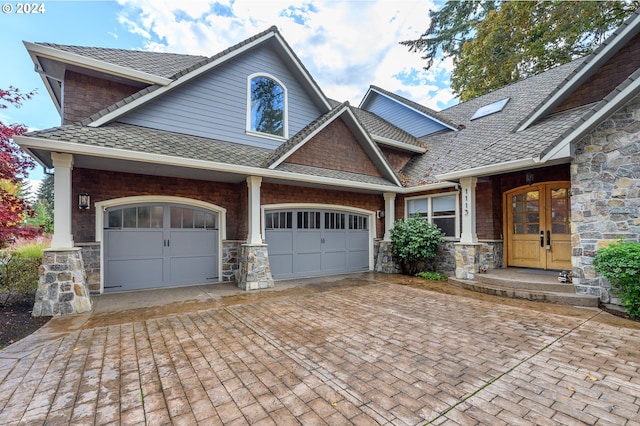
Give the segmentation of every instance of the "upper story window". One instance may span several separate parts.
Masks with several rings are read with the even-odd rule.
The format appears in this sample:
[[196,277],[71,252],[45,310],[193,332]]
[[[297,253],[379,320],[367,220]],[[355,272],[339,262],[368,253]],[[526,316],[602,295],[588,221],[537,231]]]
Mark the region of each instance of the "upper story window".
[[455,238],[459,237],[459,218],[458,197],[458,193],[449,193],[449,194],[410,198],[406,200],[406,211],[408,217],[417,214],[423,217],[431,223],[435,224],[445,233],[445,237],[450,237]]
[[287,95],[286,88],[276,78],[265,75],[254,75],[249,77],[248,92],[248,105],[247,130],[271,136],[287,138]]

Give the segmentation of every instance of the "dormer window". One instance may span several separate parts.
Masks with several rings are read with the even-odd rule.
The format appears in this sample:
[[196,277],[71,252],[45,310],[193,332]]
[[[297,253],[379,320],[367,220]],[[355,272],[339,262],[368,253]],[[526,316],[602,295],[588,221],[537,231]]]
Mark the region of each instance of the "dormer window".
[[283,138],[287,138],[287,94],[286,89],[283,84],[273,77],[266,75],[254,75],[249,77],[248,86],[248,104],[249,108],[247,120],[247,131]]

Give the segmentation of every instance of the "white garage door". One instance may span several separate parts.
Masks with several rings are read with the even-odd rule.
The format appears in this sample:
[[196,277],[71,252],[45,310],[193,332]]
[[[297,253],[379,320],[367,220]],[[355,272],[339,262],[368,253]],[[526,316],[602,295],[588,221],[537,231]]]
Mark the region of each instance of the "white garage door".
[[274,278],[287,278],[362,271],[369,270],[369,221],[367,216],[346,212],[323,210],[278,210],[265,213],[265,237],[268,248],[271,271]]
[[143,204],[108,208],[105,214],[104,246],[105,258],[105,291],[119,291],[213,282],[218,280],[218,218],[217,213],[189,206],[162,204]]

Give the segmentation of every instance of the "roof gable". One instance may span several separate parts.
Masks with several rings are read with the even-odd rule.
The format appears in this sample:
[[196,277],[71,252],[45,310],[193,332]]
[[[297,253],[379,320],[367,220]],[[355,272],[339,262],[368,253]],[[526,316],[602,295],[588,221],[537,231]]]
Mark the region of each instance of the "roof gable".
[[272,48],[277,51],[278,55],[291,71],[299,76],[299,81],[304,88],[310,100],[316,104],[319,109],[326,111],[330,110],[330,104],[317,84],[275,27],[258,34],[182,71],[175,75],[175,80],[165,86],[148,88],[127,98],[115,105],[107,108],[92,117],[88,125],[96,127],[117,119],[122,116],[148,102],[189,82],[247,52],[268,44]]
[[447,129],[452,130],[458,130],[458,125],[447,118],[443,115],[419,104],[375,86],[371,86],[361,102],[359,108],[375,114],[397,127],[405,131],[415,137],[420,137]]
[[[640,30],[640,11],[636,11],[604,42],[590,55],[584,58],[581,66],[577,68],[562,82],[548,96],[518,127],[518,132],[526,129],[542,118],[551,113],[557,108],[612,59],[631,40],[637,35]],[[629,77],[629,72],[624,76],[614,77],[614,86],[622,82],[624,78]]]
[[[289,135],[297,133],[324,112],[309,94],[304,82],[296,71],[291,69],[279,53],[277,43],[265,43],[258,48],[240,54],[176,88],[165,95],[150,99],[136,108],[120,116],[116,120],[120,122],[174,132],[222,140],[253,146],[274,149],[286,141]],[[266,76],[279,82],[284,89],[285,133],[282,138],[250,131],[247,122],[249,114],[250,77]]]
[[[276,150],[264,166],[274,170],[284,163],[316,167],[372,176],[380,176],[401,187],[400,180],[378,146],[371,138],[354,114],[347,101],[313,122]],[[335,155],[346,156],[347,162],[342,157],[336,161]],[[360,162],[362,164],[348,164],[350,160]],[[357,160],[348,158],[357,155]]]

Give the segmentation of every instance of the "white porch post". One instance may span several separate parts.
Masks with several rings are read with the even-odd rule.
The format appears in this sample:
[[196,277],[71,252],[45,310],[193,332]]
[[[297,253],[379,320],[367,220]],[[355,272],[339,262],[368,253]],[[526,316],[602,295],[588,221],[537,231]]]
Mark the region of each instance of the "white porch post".
[[467,244],[474,244],[478,242],[476,230],[476,191],[477,177],[468,177],[466,178],[461,178],[460,182],[462,193],[462,229],[460,243]]
[[260,190],[262,178],[257,176],[247,176],[248,194],[248,231],[247,244],[256,245],[263,244],[263,241],[261,233],[260,220]]
[[69,249],[74,247],[71,224],[72,224],[72,177],[71,173],[73,166],[73,154],[53,153],[51,155],[55,171],[54,178],[54,191],[55,195],[54,204],[54,233],[51,245],[51,249]]
[[385,207],[385,232],[383,237],[383,241],[390,242],[391,240],[391,230],[393,229],[395,220],[395,203],[396,193],[384,193]]

